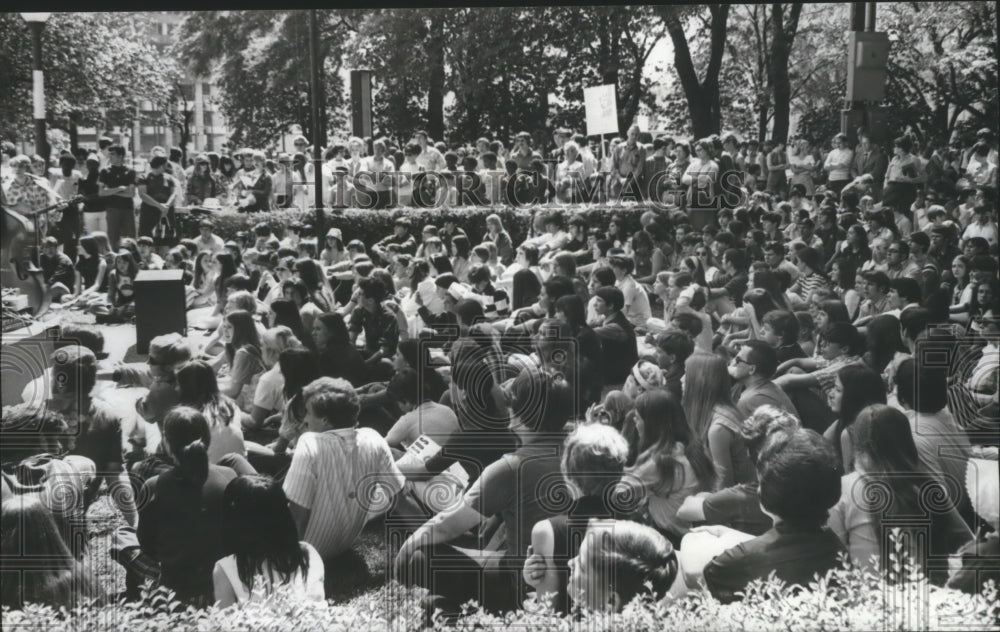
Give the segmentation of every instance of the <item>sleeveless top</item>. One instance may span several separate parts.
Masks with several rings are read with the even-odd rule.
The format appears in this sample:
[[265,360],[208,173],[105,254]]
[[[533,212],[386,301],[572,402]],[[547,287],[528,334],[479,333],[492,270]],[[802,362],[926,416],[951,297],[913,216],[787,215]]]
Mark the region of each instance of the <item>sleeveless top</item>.
[[254,580],[253,592],[248,591],[239,576],[235,555],[229,555],[217,561],[215,567],[222,572],[232,588],[238,603],[256,602],[261,600],[274,591],[282,591],[292,597],[295,601],[325,603],[324,586],[325,570],[323,560],[313,546],[304,541],[299,544],[307,552],[308,568],[304,578],[301,571],[297,572],[286,582],[275,585],[280,578],[267,567],[264,572],[257,575]]

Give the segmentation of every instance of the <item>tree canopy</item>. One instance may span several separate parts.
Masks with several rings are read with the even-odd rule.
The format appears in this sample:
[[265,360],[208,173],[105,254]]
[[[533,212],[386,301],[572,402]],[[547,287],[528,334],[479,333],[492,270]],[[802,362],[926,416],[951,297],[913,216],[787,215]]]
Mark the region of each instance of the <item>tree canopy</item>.
[[[147,100],[161,106],[171,93],[178,69],[171,59],[160,56],[145,34],[146,23],[139,13],[53,13],[43,29],[42,61],[45,72],[46,113],[49,127],[68,130],[71,116],[78,125],[102,128],[117,125],[128,128],[133,120],[137,100]],[[33,131],[32,92],[32,36],[28,25],[18,13],[0,13],[0,136],[27,141]]]

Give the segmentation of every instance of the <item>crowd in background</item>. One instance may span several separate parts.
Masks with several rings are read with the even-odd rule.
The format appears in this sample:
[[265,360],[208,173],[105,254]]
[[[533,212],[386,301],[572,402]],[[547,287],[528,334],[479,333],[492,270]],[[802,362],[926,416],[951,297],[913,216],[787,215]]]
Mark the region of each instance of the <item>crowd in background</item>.
[[[891,158],[862,130],[855,148],[841,135],[819,160],[804,142],[742,143],[732,136],[687,143],[644,138],[634,126],[601,163],[580,137],[559,129],[548,165],[524,134],[509,153],[485,139],[464,153],[433,146],[422,133],[400,149],[377,139],[370,157],[356,141],[326,149],[324,172],[358,174],[501,171],[537,201],[597,201],[593,178],[604,179],[611,196],[637,188],[657,202],[633,228],[613,214],[597,224],[553,206],[538,214],[535,232],[516,244],[496,214],[475,228],[446,208],[434,223],[416,227],[402,217],[382,240],[368,244],[337,228],[317,236],[310,225],[292,224],[276,236],[265,222],[227,242],[203,219],[198,237],[157,249],[156,228],[170,206],[223,198],[250,212],[297,205],[309,192],[305,141],[296,156],[238,152],[240,171],[228,156],[198,156],[188,172],[171,155],[155,155],[144,178],[122,176],[124,149],[109,145],[107,169],[94,154],[84,176],[65,155],[52,190],[66,198],[97,180],[97,197],[85,200],[73,255],[62,232],[44,241],[42,270],[103,324],[130,321],[134,278],[141,269],[183,270],[190,327],[203,332],[155,338],[146,365],[106,362],[100,328],[65,326],[43,387],[25,391],[26,404],[3,409],[3,432],[46,427],[33,444],[3,442],[4,552],[15,542],[65,561],[62,567],[3,584],[4,604],[66,603],[89,592],[84,512],[105,482],[123,517],[112,555],[127,571],[126,599],[146,580],[162,583],[191,603],[231,605],[278,589],[317,602],[338,582],[337,566],[370,519],[417,525],[394,553],[396,579],[431,589],[428,606],[451,614],[472,597],[494,612],[519,608],[530,591],[554,597],[557,608],[619,609],[639,592],[675,599],[702,583],[722,602],[735,601],[751,581],[770,574],[799,587],[837,565],[841,553],[860,566],[882,572],[890,562],[887,529],[931,529],[926,539],[908,538],[903,545],[934,583],[977,593],[998,547],[997,483],[1000,286],[997,270],[997,156],[994,132],[982,130],[974,144],[920,149],[909,135],[893,140]],[[104,399],[115,384],[148,388],[135,407],[143,419],[122,451],[122,418]],[[9,205],[28,204],[25,160],[14,156],[5,192]],[[375,177],[377,206],[408,203],[397,195]],[[891,490],[892,503],[876,508],[863,491],[874,486]],[[707,226],[694,218],[703,198],[719,204]],[[128,231],[135,186],[140,199],[138,240]],[[54,492],[60,479],[80,482],[73,494]],[[741,195],[731,202],[722,194],[732,181]],[[354,182],[348,195],[368,195]]]

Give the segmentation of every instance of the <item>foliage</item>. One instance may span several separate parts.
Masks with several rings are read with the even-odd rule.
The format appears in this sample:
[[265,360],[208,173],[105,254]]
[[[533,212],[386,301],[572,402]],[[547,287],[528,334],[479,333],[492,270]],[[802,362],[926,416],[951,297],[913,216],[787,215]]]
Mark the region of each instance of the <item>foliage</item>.
[[[161,106],[169,96],[177,73],[176,65],[158,53],[148,37],[146,20],[137,13],[53,13],[44,26],[42,37],[42,62],[44,74],[48,126],[68,129],[71,114],[81,126],[96,126],[101,129],[117,125],[127,128],[131,125],[137,100],[148,100]],[[16,13],[0,13],[0,136],[25,141],[33,130],[32,93],[32,35],[27,23]]]
[[[903,564],[895,573],[910,580],[887,584],[882,577],[854,568],[835,569],[812,583],[807,591],[794,591],[776,579],[752,583],[743,601],[723,606],[704,591],[695,591],[676,603],[658,603],[640,596],[616,615],[581,613],[579,618],[558,616],[546,605],[529,598],[523,609],[499,618],[474,608],[466,616],[451,624],[435,617],[433,630],[574,630],[585,629],[762,632],[779,629],[792,632],[818,630],[935,629],[972,630],[994,629],[998,614],[997,589],[991,582],[980,595],[969,595],[931,585],[918,573]],[[421,591],[390,584],[343,605],[327,604],[325,608],[293,603],[281,594],[241,607],[196,609],[179,607],[165,590],[146,591],[142,602],[58,612],[49,607],[30,605],[22,611],[3,610],[4,629],[43,629],[58,632],[85,629],[127,629],[133,632],[169,630],[349,630],[353,632],[424,629],[424,617],[420,605]]]
[[[357,209],[326,209],[324,225],[328,228],[335,227],[342,229],[345,240],[359,239],[368,244],[374,243],[392,232],[394,220],[399,217],[407,217],[411,222],[415,235],[428,223],[441,226],[443,213],[455,215],[474,243],[479,243],[485,233],[485,218],[492,213],[498,214],[516,244],[527,238],[534,215],[559,210],[566,218],[577,213],[585,218],[590,226],[605,227],[613,214],[619,216],[627,230],[636,230],[640,228],[639,218],[644,211],[651,210],[649,206],[623,203],[619,206],[588,205],[584,206],[548,206],[515,208],[506,206],[486,207],[454,207],[446,210],[434,209],[401,208],[381,211]],[[215,217],[214,233],[226,240],[233,239],[238,231],[251,232],[257,223],[266,222],[276,234],[282,235],[285,226],[295,221],[312,225],[315,215],[312,210],[304,212],[296,209],[253,214],[223,214]],[[194,238],[198,235],[197,219],[189,215],[181,224],[183,235]]]
[[[300,124],[307,136],[311,138],[310,101],[310,74],[307,11],[205,11],[191,13],[181,27],[181,36],[174,53],[196,74],[206,76],[214,73],[222,92],[220,106],[233,133],[231,143],[265,148],[272,144],[293,124]],[[323,76],[322,109],[326,121],[321,122],[324,133],[341,128],[345,119],[343,89],[340,73],[343,60],[345,33],[354,28],[354,11],[323,10],[317,12],[321,32],[319,55]]]
[[[583,129],[583,87],[611,83],[617,86],[621,132],[634,118],[651,85],[644,71],[651,49],[663,35],[662,25],[651,18],[651,10],[645,7],[499,7],[430,9],[416,13],[411,9],[386,9],[367,13],[349,47],[351,62],[375,70],[374,115],[379,129],[405,141],[417,128],[426,127],[435,140],[441,137],[437,130],[448,130],[451,142],[472,142],[484,134],[505,141],[516,132],[527,131],[547,141],[549,127],[562,126]],[[443,92],[452,91],[455,101],[448,107],[444,107]]]

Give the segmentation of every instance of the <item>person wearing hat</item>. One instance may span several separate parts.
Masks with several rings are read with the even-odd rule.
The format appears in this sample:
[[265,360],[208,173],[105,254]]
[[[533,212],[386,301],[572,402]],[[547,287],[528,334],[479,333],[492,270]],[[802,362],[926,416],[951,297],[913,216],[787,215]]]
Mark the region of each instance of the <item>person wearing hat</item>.
[[154,241],[152,237],[146,236],[141,236],[137,241],[137,245],[140,256],[137,262],[140,270],[160,270],[164,268],[164,261],[154,250]]
[[209,251],[213,256],[225,251],[225,243],[223,239],[213,233],[214,223],[210,218],[204,218],[199,223],[199,238],[195,240],[199,251]]
[[986,204],[980,204],[974,207],[974,213],[973,220],[969,222],[962,235],[962,239],[967,241],[972,238],[980,238],[985,240],[991,247],[997,245],[998,241],[998,226],[994,214]]
[[75,283],[76,274],[73,263],[67,255],[59,251],[59,240],[51,235],[44,239],[39,259],[39,265],[43,273],[43,278],[52,295],[52,302],[59,302],[64,295],[71,294]]
[[277,157],[277,164],[278,168],[272,177],[273,185],[272,191],[274,196],[273,203],[274,208],[281,209],[288,208],[292,205],[293,197],[293,188],[294,180],[292,170],[292,157],[287,153],[281,152]]
[[417,245],[414,238],[410,233],[411,223],[409,219],[405,217],[400,217],[395,220],[392,234],[382,239],[372,247],[372,252],[384,261],[388,260],[386,249],[390,244],[394,244],[398,246],[398,252],[405,254],[414,255],[416,251]]
[[205,154],[200,154],[194,158],[194,166],[192,174],[187,180],[187,184],[185,192],[185,201],[188,206],[200,206],[208,199],[217,199],[222,193],[222,187],[212,172],[209,157]]
[[69,430],[67,441],[68,452],[90,458],[94,463],[98,474],[87,491],[86,504],[94,499],[102,481],[108,484],[109,494],[121,512],[126,523],[135,526],[137,518],[135,500],[129,479],[123,468],[122,443],[124,421],[111,405],[92,397],[97,379],[97,359],[93,351],[80,345],[69,345],[55,350],[51,356],[53,375],[47,408],[60,413],[66,418]]
[[150,161],[150,171],[144,174],[136,179],[136,187],[141,203],[139,211],[139,223],[138,232],[139,236],[154,236],[154,230],[159,232],[165,220],[167,226],[162,236],[166,237],[174,232],[174,215],[173,208],[180,194],[180,188],[176,179],[166,172],[167,160],[166,156],[155,156]]
[[350,262],[350,257],[344,245],[342,232],[340,228],[333,227],[328,230],[326,235],[324,247],[320,255],[321,264],[326,268],[342,263]]

